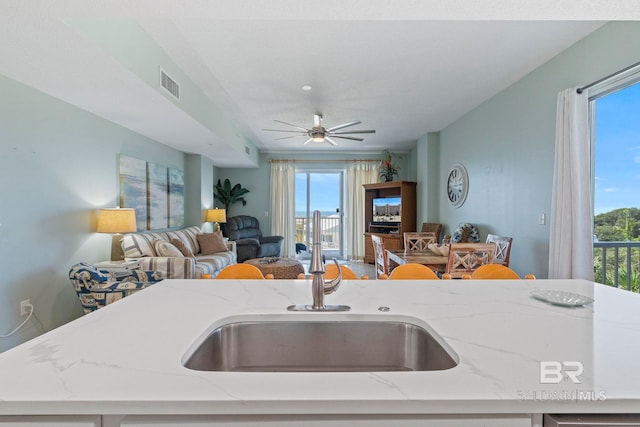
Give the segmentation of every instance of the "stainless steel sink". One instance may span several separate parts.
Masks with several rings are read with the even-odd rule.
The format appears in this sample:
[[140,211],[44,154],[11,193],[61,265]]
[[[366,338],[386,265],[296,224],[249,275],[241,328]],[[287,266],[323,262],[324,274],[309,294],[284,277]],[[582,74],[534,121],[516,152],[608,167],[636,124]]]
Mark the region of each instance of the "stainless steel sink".
[[361,372],[384,371],[426,371],[450,369],[458,364],[458,357],[438,336],[417,325],[400,321],[245,321],[226,324],[212,331],[188,352],[183,359],[183,365],[190,369],[204,371],[263,372]]

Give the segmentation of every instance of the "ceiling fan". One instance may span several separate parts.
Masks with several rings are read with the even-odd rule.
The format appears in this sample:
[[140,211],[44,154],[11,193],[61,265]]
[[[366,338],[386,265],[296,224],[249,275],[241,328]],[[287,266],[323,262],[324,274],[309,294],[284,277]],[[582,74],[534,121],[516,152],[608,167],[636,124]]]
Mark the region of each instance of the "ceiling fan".
[[297,135],[275,138],[278,140],[283,139],[294,138],[300,136],[308,136],[309,138],[304,143],[305,145],[311,142],[326,142],[332,145],[337,145],[333,138],[345,139],[359,141],[363,141],[363,138],[361,138],[345,135],[354,134],[375,133],[375,130],[365,130],[339,131],[339,130],[362,123],[358,120],[349,122],[328,128],[322,127],[323,117],[321,114],[315,114],[313,127],[309,129],[282,121],[278,120],[273,121],[297,128],[298,130],[264,129],[262,130],[269,131],[297,133]]

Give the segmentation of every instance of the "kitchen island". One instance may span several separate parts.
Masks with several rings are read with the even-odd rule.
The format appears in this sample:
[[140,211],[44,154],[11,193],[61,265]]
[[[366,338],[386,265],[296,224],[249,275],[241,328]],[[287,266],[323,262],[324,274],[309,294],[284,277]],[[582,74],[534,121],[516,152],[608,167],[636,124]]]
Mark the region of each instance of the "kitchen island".
[[[352,425],[444,425],[541,426],[543,413],[640,413],[640,295],[584,281],[562,280],[474,281],[344,281],[339,291],[326,297],[326,303],[351,305],[348,313],[296,313],[285,310],[288,305],[311,303],[310,280],[167,280],[0,354],[0,425],[128,426],[156,425],[199,426],[236,421],[242,426],[268,421],[274,425]],[[187,369],[181,363],[186,352],[208,331],[232,321],[259,320],[266,316],[271,320],[357,320],[408,321],[434,330],[456,354],[459,363],[451,369],[419,372],[286,373],[278,372],[206,372]],[[565,290],[592,297],[595,302],[578,308],[556,306],[530,297],[533,288]],[[555,381],[553,369],[541,376],[541,368],[559,366],[564,377]]]

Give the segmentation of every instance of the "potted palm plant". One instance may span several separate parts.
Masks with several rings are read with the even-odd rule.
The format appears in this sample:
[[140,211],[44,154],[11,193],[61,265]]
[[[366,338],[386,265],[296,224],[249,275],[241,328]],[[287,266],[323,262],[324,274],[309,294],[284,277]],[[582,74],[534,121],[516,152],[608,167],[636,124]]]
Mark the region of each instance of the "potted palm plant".
[[232,186],[230,181],[227,177],[222,184],[220,178],[214,188],[214,198],[223,204],[228,214],[230,206],[236,203],[241,202],[244,207],[247,203],[243,196],[249,192],[249,190],[243,187],[239,183]]

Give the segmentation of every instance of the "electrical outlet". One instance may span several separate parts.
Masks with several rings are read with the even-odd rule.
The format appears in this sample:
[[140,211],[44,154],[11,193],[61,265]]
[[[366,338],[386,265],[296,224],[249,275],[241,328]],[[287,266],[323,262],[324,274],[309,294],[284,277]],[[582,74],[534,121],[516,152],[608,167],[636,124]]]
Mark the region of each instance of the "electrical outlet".
[[28,315],[32,309],[30,306],[31,306],[30,299],[27,299],[20,302],[20,315],[23,316]]

